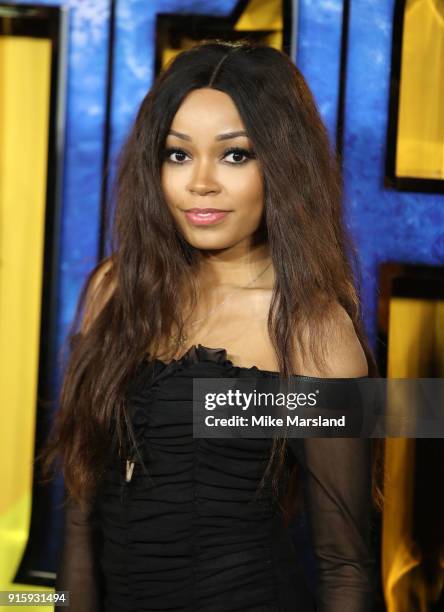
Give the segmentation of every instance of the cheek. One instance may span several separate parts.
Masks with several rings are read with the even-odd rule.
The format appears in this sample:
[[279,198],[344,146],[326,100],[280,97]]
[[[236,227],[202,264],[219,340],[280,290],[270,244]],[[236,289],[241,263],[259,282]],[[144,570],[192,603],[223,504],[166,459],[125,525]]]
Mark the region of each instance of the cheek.
[[167,201],[169,206],[174,203],[175,197],[175,193],[177,198],[178,191],[175,182],[176,182],[168,171],[168,169],[162,169],[161,176],[161,184],[162,190]]
[[161,185],[166,203],[173,217],[178,221],[183,222],[180,212],[178,208],[182,207],[185,203],[183,196],[184,192],[179,178],[166,170],[161,173]]
[[233,195],[239,204],[239,212],[242,214],[248,214],[256,216],[262,213],[264,206],[264,195],[263,180],[261,175],[253,169],[249,174],[238,178],[240,179],[233,185]]

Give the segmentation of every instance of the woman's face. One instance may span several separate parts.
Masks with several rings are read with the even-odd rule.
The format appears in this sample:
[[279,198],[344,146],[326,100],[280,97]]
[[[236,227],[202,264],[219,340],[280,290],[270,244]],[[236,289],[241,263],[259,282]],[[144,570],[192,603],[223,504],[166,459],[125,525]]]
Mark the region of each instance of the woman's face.
[[236,107],[230,96],[221,91],[208,88],[195,89],[187,95],[176,113],[166,140],[161,176],[162,186],[169,208],[179,229],[187,242],[196,248],[206,250],[244,246],[248,249],[251,244],[253,234],[259,227],[264,207],[263,177]]

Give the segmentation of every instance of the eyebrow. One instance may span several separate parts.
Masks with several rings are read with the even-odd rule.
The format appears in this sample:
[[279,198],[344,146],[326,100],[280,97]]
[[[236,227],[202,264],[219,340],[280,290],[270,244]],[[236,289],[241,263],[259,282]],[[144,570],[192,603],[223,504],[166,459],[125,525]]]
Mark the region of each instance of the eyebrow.
[[[248,137],[246,131],[240,130],[242,131],[235,131],[217,135],[215,139],[217,141],[227,140],[230,139],[242,136]],[[193,139],[189,136],[171,129],[170,128],[169,135],[173,135],[183,140],[190,141]]]

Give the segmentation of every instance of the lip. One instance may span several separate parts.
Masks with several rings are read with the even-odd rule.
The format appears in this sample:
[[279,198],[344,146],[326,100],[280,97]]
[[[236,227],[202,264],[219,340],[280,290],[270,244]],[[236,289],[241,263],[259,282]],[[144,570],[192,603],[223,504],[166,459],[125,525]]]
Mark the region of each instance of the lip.
[[210,225],[218,223],[224,219],[231,211],[212,208],[194,208],[183,211],[188,221],[194,225]]

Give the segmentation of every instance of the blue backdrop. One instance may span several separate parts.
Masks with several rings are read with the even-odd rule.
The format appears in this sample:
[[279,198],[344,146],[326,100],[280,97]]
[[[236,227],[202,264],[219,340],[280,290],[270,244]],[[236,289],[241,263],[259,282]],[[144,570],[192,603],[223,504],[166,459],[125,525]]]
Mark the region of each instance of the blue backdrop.
[[[343,160],[346,191],[345,207],[347,222],[357,243],[362,263],[365,323],[373,346],[376,342],[377,267],[383,261],[442,264],[444,260],[444,196],[394,191],[384,188],[383,183],[389,87],[393,0],[378,4],[372,0],[351,2],[346,80]],[[102,171],[110,4],[108,0],[70,0],[60,3],[70,8],[68,96],[66,124],[66,147],[60,268],[61,274],[58,329],[60,346],[72,317],[79,290],[87,273],[97,260],[100,216],[101,175]],[[119,0],[116,5],[113,88],[111,119],[111,160],[115,157],[134,117],[139,103],[152,83],[153,73],[155,16],[159,12],[190,12],[223,15],[233,10],[234,0]],[[322,1],[300,0],[298,9],[297,38],[297,64],[307,79],[333,140],[336,134],[339,84],[340,51],[343,5],[341,0]],[[53,1],[44,0],[41,4],[58,4]]]
[[[362,265],[365,322],[372,346],[376,348],[377,271],[380,262],[442,264],[444,260],[444,196],[402,192],[387,189],[383,187],[390,71],[393,1],[360,0],[351,4],[345,83],[345,97],[343,161],[346,196],[344,204],[347,222],[357,243]],[[67,112],[60,270],[61,275],[58,318],[58,340],[61,347],[73,315],[79,292],[87,273],[96,263],[99,251],[100,209],[105,122],[110,4],[109,0],[70,0],[60,3],[53,0],[43,0],[42,4],[62,4],[70,9]],[[114,65],[111,118],[110,156],[113,160],[127,133],[140,102],[152,83],[154,64],[154,39],[155,17],[158,12],[190,12],[222,15],[230,13],[236,0],[117,0],[115,18]],[[300,0],[297,15],[297,63],[312,89],[333,142],[336,136],[340,71],[341,34],[343,17],[343,0]],[[60,385],[61,372],[56,372],[56,385]]]

